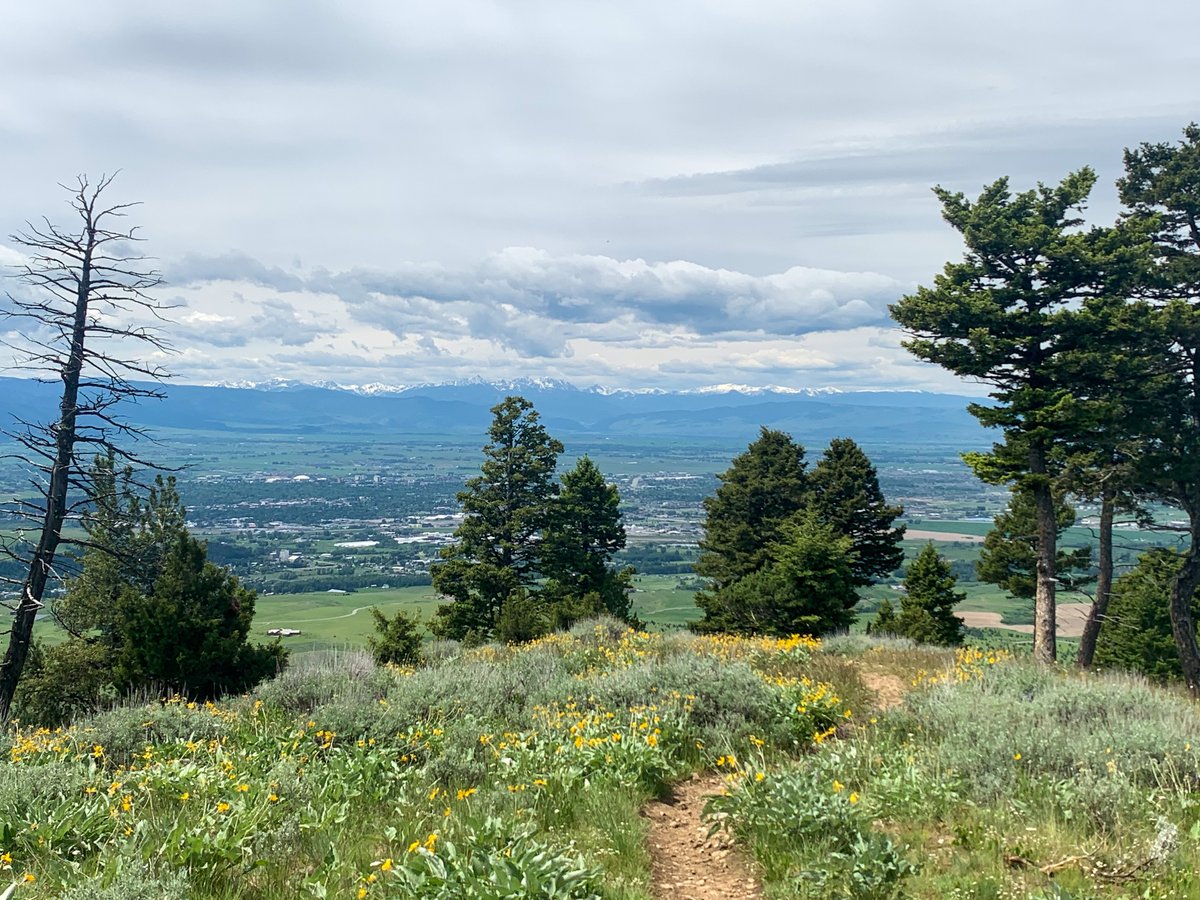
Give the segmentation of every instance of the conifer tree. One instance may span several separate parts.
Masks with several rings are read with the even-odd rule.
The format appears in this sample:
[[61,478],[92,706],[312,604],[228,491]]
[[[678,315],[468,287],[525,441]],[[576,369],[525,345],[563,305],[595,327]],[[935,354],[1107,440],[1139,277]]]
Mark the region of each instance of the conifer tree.
[[883,636],[896,636],[896,615],[895,610],[890,600],[886,598],[880,602],[874,621],[868,624],[866,629],[868,634]]
[[611,560],[627,543],[620,507],[620,497],[616,486],[607,482],[598,466],[586,455],[578,460],[575,467],[562,475],[559,493],[551,506],[548,525],[540,547],[542,559],[541,569],[546,581],[543,593],[556,614],[556,624],[569,625],[571,620],[599,613],[607,613],[625,621],[631,618],[630,599],[632,568],[616,569]]
[[433,586],[450,600],[439,608],[430,627],[437,635],[454,639],[485,639],[493,634],[502,605],[517,589],[531,589],[540,575],[540,535],[549,522],[551,504],[558,491],[554,474],[563,443],[549,436],[531,402],[521,397],[511,396],[492,408],[493,417],[480,475],[469,480],[458,496],[465,517],[455,532],[456,542],[442,551],[442,561],[431,567]]
[[907,568],[904,582],[905,592],[891,632],[921,643],[948,646],[961,645],[963,637],[963,623],[954,613],[954,607],[964,599],[966,594],[955,590],[956,579],[948,562],[940,557],[931,540]]
[[763,427],[758,438],[741,454],[733,459],[730,468],[718,476],[721,484],[713,495],[705,499],[704,536],[700,542],[701,553],[696,565],[697,574],[711,581],[711,591],[717,592],[763,567],[767,559],[769,545],[779,538],[784,524],[806,506],[808,492],[803,448],[784,432]]
[[[1034,502],[1029,492],[1018,488],[1012,491],[1008,507],[994,518],[994,528],[985,536],[976,565],[979,580],[995,584],[1016,597],[1024,599],[1034,599],[1037,588],[1037,561],[1038,527]],[[1090,546],[1071,550],[1056,549],[1056,576],[1061,580],[1082,580],[1091,563]],[[1054,497],[1056,539],[1076,521],[1075,509],[1057,492]]]
[[285,664],[287,654],[279,643],[260,646],[247,641],[256,597],[225,570],[207,561],[206,545],[190,537],[185,527],[185,513],[173,478],[159,475],[143,495],[131,468],[116,469],[112,454],[95,458],[89,477],[96,490],[96,502],[82,517],[87,536],[77,575],[66,580],[67,591],[54,608],[54,615],[70,636],[65,642],[39,648],[16,696],[23,718],[53,725],[130,690],[177,691],[204,698],[247,689]]
[[913,336],[904,345],[918,357],[989,385],[994,405],[972,404],[968,408],[984,426],[1002,429],[1003,438],[990,453],[965,454],[964,459],[984,481],[1019,485],[1032,499],[1037,521],[1034,656],[1045,664],[1056,660],[1055,608],[1057,533],[1052,484],[1059,473],[1057,454],[1065,436],[1073,434],[1075,409],[1071,386],[1059,377],[1060,354],[1069,347],[1071,316],[1079,303],[1106,291],[1106,241],[1080,229],[1079,215],[1094,183],[1095,173],[1086,168],[1068,175],[1061,183],[1012,195],[1006,178],[992,183],[973,203],[960,194],[936,187],[945,220],[961,234],[967,248],[962,262],[949,262],[931,287],[922,287],[892,306],[892,316]]
[[903,507],[888,505],[879,485],[876,469],[858,445],[848,437],[833,440],[809,476],[810,503],[820,519],[852,539],[853,567],[856,585],[866,585],[896,570],[903,562],[904,552],[901,544],[906,526],[892,527],[895,519],[903,513]]
[[697,602],[705,612],[705,618],[695,626],[697,630],[785,636],[797,633],[818,635],[847,628],[854,618],[852,608],[858,601],[852,564],[852,540],[819,519],[813,511],[807,509],[781,528],[779,538],[766,548],[767,561],[761,568],[739,579],[718,592],[698,595]]
[[[1140,672],[1150,677],[1166,679],[1179,678],[1183,673],[1175,640],[1168,598],[1184,561],[1181,554],[1162,548],[1154,548],[1141,556],[1134,568],[1116,580],[1108,612],[1109,622],[1099,635],[1094,661],[1099,667]],[[1190,606],[1193,617],[1200,615],[1200,591],[1191,598]]]
[[1185,682],[1193,694],[1200,697],[1200,651],[1192,600],[1200,586],[1200,124],[1187,125],[1180,143],[1146,143],[1125,152],[1125,175],[1118,183],[1121,199],[1128,211],[1127,220],[1148,230],[1153,242],[1153,264],[1145,268],[1142,294],[1154,305],[1158,347],[1152,358],[1156,375],[1139,383],[1136,424],[1146,438],[1146,448],[1138,457],[1139,485],[1155,498],[1181,509],[1187,518],[1189,541],[1167,595],[1171,624]]
[[204,544],[184,532],[179,534],[167,548],[152,591],[145,593],[130,585],[117,600],[121,643],[115,662],[115,681],[122,690],[150,687],[169,693],[176,692],[198,699],[211,699],[225,693],[241,693],[278,671],[287,657],[281,644],[257,645],[247,642],[254,613],[256,595],[226,570],[208,561]]

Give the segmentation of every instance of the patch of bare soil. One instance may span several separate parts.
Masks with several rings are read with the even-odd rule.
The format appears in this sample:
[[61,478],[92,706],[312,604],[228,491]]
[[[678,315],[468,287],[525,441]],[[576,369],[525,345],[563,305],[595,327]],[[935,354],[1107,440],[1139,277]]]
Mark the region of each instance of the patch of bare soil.
[[706,799],[722,790],[725,784],[719,775],[703,775],[675,785],[666,800],[650,802],[642,812],[649,821],[649,844],[652,860],[653,896],[659,900],[754,900],[762,896],[759,881],[729,835],[723,830],[708,838],[708,824],[700,819]]
[[913,529],[907,529],[905,535],[908,540],[930,540],[948,542],[983,543],[985,537],[981,535]]
[[894,674],[866,671],[862,671],[861,676],[863,684],[875,694],[875,707],[881,711],[900,705],[909,687],[899,676]]
[[[1084,626],[1091,607],[1090,604],[1058,604],[1056,612],[1056,631],[1058,637],[1078,637],[1082,635]],[[973,611],[960,611],[955,614],[969,627],[1005,629],[1027,634],[1033,634],[1033,625],[1011,625],[1002,623],[1000,614],[991,612]]]

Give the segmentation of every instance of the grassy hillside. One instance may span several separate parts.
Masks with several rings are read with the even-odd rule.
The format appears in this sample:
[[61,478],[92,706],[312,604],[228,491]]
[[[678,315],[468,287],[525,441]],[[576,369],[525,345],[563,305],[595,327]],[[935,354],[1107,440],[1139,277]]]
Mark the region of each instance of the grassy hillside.
[[0,772],[0,870],[16,884],[15,898],[488,897],[649,898],[652,868],[642,805],[694,771],[721,772],[725,788],[708,802],[709,820],[750,853],[769,897],[1193,897],[1200,893],[1200,715],[1189,700],[1130,679],[1043,672],[996,653],[935,651],[847,636],[827,643],[640,634],[599,622],[519,648],[429,645],[424,664],[415,669],[377,669],[357,653],[308,654],[291,670],[251,695],[204,707],[177,700],[118,709],[59,732],[22,730],[6,736]]

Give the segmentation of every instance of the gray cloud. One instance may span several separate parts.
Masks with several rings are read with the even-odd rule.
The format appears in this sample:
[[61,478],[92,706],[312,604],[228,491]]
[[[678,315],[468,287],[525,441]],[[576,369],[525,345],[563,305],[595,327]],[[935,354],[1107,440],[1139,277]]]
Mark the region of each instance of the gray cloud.
[[886,321],[886,306],[904,291],[899,281],[874,273],[849,273],[799,267],[764,276],[710,268],[682,261],[659,263],[583,255],[557,256],[529,248],[509,248],[461,270],[432,264],[402,266],[390,271],[319,272],[305,278],[240,257],[209,260],[190,257],[186,277],[250,282],[282,291],[306,291],[338,297],[357,321],[384,328],[400,337],[412,334],[470,335],[535,357],[564,355],[568,338],[589,336],[595,326],[608,330],[607,340],[631,339],[647,327],[675,327],[699,334],[793,335]]
[[[65,209],[55,184],[78,173],[122,170],[113,198],[146,201],[134,215],[191,315],[179,337],[206,349],[180,365],[269,373],[281,345],[304,353],[329,343],[375,365],[396,355],[396,372],[489,367],[507,377],[528,363],[586,381],[589,376],[658,384],[669,377],[655,367],[706,342],[711,381],[742,373],[740,352],[882,325],[886,303],[962,252],[928,190],[934,182],[970,192],[1006,173],[1019,188],[1092,163],[1102,178],[1091,211],[1100,222],[1112,219],[1121,148],[1143,140],[1172,140],[1194,113],[1200,44],[1178,38],[1200,31],[1200,4],[1173,0],[1137,9],[1109,0],[1088,4],[1019,0],[997,5],[871,0],[834,6],[768,0],[749,4],[488,2],[308,4],[214,0],[201,6],[120,0],[99,16],[87,0],[10,4],[0,38],[0,165],[7,173],[0,236]],[[892,379],[904,351],[883,345],[838,363],[859,371],[826,370],[829,378]]]

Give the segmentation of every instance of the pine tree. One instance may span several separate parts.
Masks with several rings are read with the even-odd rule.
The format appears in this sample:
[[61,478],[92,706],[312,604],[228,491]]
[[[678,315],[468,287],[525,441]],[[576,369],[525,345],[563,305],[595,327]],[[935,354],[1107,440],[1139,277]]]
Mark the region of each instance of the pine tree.
[[1178,507],[1187,518],[1189,542],[1168,594],[1172,631],[1186,684],[1194,696],[1200,696],[1200,647],[1192,599],[1200,588],[1200,188],[1200,124],[1187,125],[1180,143],[1143,144],[1125,152],[1125,175],[1118,183],[1121,200],[1128,210],[1126,221],[1147,229],[1153,241],[1153,264],[1145,267],[1142,294],[1156,307],[1155,324],[1160,340],[1151,358],[1156,375],[1137,385],[1137,424],[1148,445],[1138,458],[1138,485],[1158,501]]
[[598,466],[585,454],[572,470],[563,474],[559,494],[551,506],[551,515],[540,549],[542,558],[541,571],[547,581],[542,592],[553,611],[556,625],[566,627],[575,619],[600,613],[607,613],[625,621],[631,620],[630,600],[632,568],[616,569],[611,560],[627,543],[620,507],[620,497],[616,486],[606,482]]
[[152,591],[144,594],[133,585],[127,586],[117,601],[121,640],[113,669],[117,686],[123,690],[150,688],[166,692],[177,692],[196,699],[211,699],[226,693],[243,692],[279,670],[287,658],[281,644],[255,645],[247,641],[254,613],[256,593],[243,587],[234,575],[208,561],[204,544],[183,532],[168,546]]
[[128,586],[146,594],[152,590],[169,547],[185,530],[185,515],[174,477],[158,475],[142,499],[132,467],[117,468],[113,454],[96,457],[89,474],[95,487],[95,502],[84,512],[81,523],[87,535],[86,548],[80,558],[78,575],[67,580],[65,596],[52,608],[55,620],[71,635],[100,641],[113,653],[119,640],[118,598]]
[[718,477],[721,483],[715,493],[704,501],[706,516],[696,571],[702,577],[711,580],[711,590],[719,592],[741,578],[762,568],[767,559],[769,545],[780,537],[784,524],[806,506],[808,487],[803,448],[784,432],[763,427],[759,437],[741,454],[734,458],[729,469]]
[[885,598],[879,605],[874,621],[868,624],[866,629],[868,634],[883,636],[893,636],[897,634],[896,627],[896,613],[890,600]]
[[[61,643],[40,648],[16,698],[26,721],[55,724],[129,690],[178,690],[206,697],[247,688],[283,665],[287,656],[279,644],[259,647],[246,642],[255,598],[222,569],[207,562],[206,546],[187,535],[184,511],[173,478],[158,476],[143,496],[131,468],[116,469],[112,455],[97,457],[88,476],[96,487],[96,500],[82,517],[87,539],[77,575],[67,580],[66,594],[55,606],[54,615],[71,637]],[[215,612],[223,607],[236,607],[233,631],[224,614]],[[163,580],[174,565],[176,587]],[[187,547],[186,565],[179,555],[183,546]]]
[[854,618],[852,608],[858,601],[852,564],[852,540],[818,519],[813,511],[804,511],[780,529],[779,539],[766,548],[767,562],[759,569],[718,590],[698,595],[697,601],[706,615],[696,626],[696,630],[783,636],[797,633],[817,635],[847,628]]
[[430,567],[434,588],[450,600],[438,609],[430,628],[441,637],[484,640],[493,634],[502,605],[517,589],[531,589],[539,577],[540,537],[549,520],[551,504],[558,491],[553,479],[562,443],[548,435],[531,403],[522,397],[511,396],[492,408],[493,418],[480,475],[468,481],[464,490],[457,495],[465,518],[455,532],[456,542],[442,551],[443,561]]
[[879,485],[876,470],[865,453],[849,438],[833,439],[809,477],[811,506],[822,520],[852,540],[853,566],[856,585],[866,585],[896,570],[903,563],[904,553],[901,543],[906,526],[892,527],[895,519],[904,512],[901,506],[888,506]]
[[1057,535],[1052,489],[1058,471],[1056,453],[1065,438],[1075,432],[1075,406],[1070,384],[1059,378],[1060,353],[1069,348],[1070,322],[1079,303],[1106,291],[1105,240],[1081,230],[1078,216],[1096,179],[1087,167],[1066,177],[1060,185],[1012,194],[1006,178],[989,185],[975,202],[943,189],[935,189],[948,223],[961,233],[967,248],[962,263],[948,263],[931,287],[922,287],[891,307],[892,315],[913,337],[904,344],[916,356],[990,385],[994,405],[972,404],[968,407],[984,426],[1002,429],[1003,438],[990,453],[965,454],[964,458],[985,482],[1016,484],[1032,496],[1037,520],[1034,656],[1045,664],[1056,660],[1055,606]]
[[905,571],[905,593],[891,632],[921,643],[948,646],[961,645],[963,637],[963,623],[954,613],[954,607],[964,599],[966,594],[955,590],[956,579],[948,562],[940,557],[931,540]]
[[[1155,548],[1143,554],[1135,567],[1115,581],[1109,607],[1107,624],[1100,634],[1095,653],[1095,664],[1099,667],[1134,671],[1156,678],[1180,678],[1183,673],[1173,633],[1169,597],[1184,561],[1181,554],[1162,548]],[[1200,590],[1190,599],[1192,617],[1200,616]]]
[[377,608],[373,607],[370,610],[374,623],[376,633],[367,637],[368,648],[377,665],[407,665],[417,661],[420,653],[422,627],[419,620],[415,615],[399,609],[391,618]]
[[[1037,586],[1037,559],[1038,529],[1036,509],[1030,492],[1018,489],[1012,491],[1008,507],[994,518],[994,527],[985,537],[975,569],[980,580],[995,584],[1018,598],[1031,599],[1035,597]],[[1072,550],[1056,549],[1056,573],[1061,580],[1071,579],[1077,582],[1085,579],[1091,563],[1090,546]],[[1076,513],[1060,494],[1054,494],[1056,539],[1068,527],[1075,523]]]

